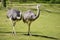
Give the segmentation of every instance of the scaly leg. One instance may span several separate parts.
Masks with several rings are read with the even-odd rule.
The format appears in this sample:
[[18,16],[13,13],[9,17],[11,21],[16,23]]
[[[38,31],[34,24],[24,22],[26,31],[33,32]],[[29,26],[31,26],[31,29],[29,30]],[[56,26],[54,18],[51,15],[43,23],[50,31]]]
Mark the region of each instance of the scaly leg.
[[14,29],[16,22],[17,21],[13,21],[13,29],[12,33],[15,35],[16,34],[15,27]]
[[29,22],[28,25],[28,35],[30,35],[30,28],[31,22]]

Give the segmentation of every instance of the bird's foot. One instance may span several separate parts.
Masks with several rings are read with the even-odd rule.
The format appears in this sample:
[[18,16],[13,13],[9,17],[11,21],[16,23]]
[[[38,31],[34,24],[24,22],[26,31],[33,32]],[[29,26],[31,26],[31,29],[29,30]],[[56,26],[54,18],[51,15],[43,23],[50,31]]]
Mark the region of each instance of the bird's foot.
[[12,32],[12,33],[15,37],[16,33],[16,32]]
[[32,35],[28,33],[27,35],[30,36]]

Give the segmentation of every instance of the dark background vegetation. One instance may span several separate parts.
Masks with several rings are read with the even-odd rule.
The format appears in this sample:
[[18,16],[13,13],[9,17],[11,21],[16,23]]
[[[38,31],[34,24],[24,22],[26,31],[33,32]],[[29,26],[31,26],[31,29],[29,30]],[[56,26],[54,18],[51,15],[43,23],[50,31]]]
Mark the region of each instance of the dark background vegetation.
[[14,2],[25,3],[45,3],[56,4],[60,4],[60,0],[0,0],[1,3],[2,1],[3,7],[6,7],[6,2],[11,1],[9,2]]

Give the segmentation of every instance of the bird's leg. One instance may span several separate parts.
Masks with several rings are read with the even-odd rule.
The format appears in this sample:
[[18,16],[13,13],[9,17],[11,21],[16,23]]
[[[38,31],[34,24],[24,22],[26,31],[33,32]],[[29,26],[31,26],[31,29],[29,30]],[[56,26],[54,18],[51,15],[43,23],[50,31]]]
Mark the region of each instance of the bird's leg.
[[14,29],[16,22],[17,21],[13,21],[13,29],[12,33],[15,35],[16,34],[15,27]]
[[30,28],[31,22],[29,22],[28,25],[28,35],[30,35]]

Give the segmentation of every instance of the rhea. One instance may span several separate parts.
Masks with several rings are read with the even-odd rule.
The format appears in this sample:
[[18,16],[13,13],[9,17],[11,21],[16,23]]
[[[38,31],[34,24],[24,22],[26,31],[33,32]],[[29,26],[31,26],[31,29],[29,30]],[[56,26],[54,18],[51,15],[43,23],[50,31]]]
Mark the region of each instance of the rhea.
[[30,10],[28,10],[28,11],[24,13],[23,18],[23,22],[28,24],[28,35],[30,35],[30,27],[31,23],[37,19],[39,17],[40,13],[40,8],[39,10],[40,5],[37,5],[37,14],[35,14]]
[[12,29],[13,27],[12,33],[15,34],[16,34],[15,28],[14,28],[16,24],[16,21],[20,21],[22,17],[22,15],[20,11],[12,8],[9,8],[7,12],[7,18],[9,18],[12,22]]

